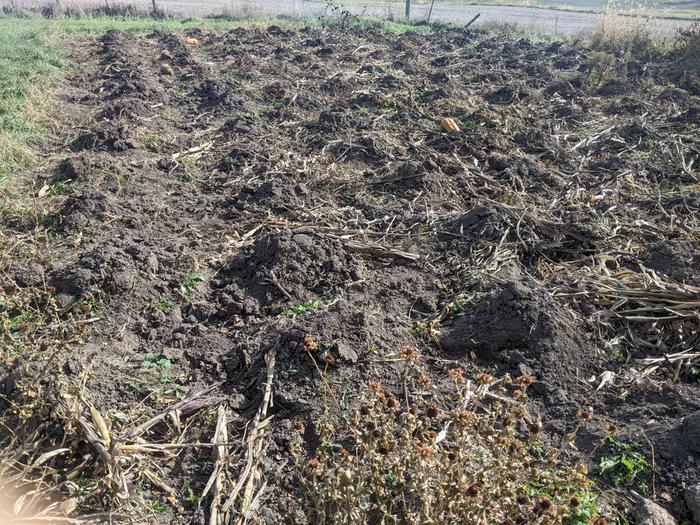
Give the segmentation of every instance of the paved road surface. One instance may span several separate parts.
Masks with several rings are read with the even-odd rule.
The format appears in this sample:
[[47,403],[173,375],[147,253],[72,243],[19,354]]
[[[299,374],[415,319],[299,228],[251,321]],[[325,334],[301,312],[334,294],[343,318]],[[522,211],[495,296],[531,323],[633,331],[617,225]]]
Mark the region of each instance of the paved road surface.
[[[452,3],[446,4],[436,0],[432,16],[433,21],[457,23],[466,23],[477,13],[482,14],[474,26],[512,24],[521,30],[537,33],[551,33],[571,35],[579,35],[587,33],[593,26],[599,15],[595,14],[560,10],[522,7],[460,5]],[[198,16],[222,14],[240,15],[249,14],[283,14],[295,16],[318,16],[323,14],[326,8],[326,2],[319,0],[157,0],[158,5],[170,13],[191,16]],[[348,4],[347,9],[356,14],[364,13],[370,16],[386,17],[391,13],[397,20],[403,17],[403,0],[392,0],[365,7],[358,3]],[[648,22],[653,28],[663,34],[672,34],[678,27],[692,23],[688,21],[667,19],[656,19]],[[415,20],[425,20],[429,6],[425,4],[413,6],[411,16]],[[132,3],[147,9],[151,6],[150,0],[110,0],[110,2]],[[72,0],[76,3],[85,4],[103,5],[103,0]],[[23,5],[38,5],[44,3],[48,0],[24,0]],[[68,4],[71,0],[63,0]]]

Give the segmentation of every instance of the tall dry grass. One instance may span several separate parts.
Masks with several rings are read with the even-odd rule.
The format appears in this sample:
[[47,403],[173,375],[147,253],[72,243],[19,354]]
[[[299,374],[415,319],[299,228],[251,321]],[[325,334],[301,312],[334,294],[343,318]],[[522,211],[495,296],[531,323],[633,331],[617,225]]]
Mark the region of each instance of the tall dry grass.
[[629,8],[622,8],[616,0],[610,0],[605,9],[600,15],[590,35],[592,46],[596,49],[609,51],[618,54],[630,54],[636,56],[647,56],[661,50],[665,46],[665,41],[653,17],[642,9],[636,9],[634,16]]

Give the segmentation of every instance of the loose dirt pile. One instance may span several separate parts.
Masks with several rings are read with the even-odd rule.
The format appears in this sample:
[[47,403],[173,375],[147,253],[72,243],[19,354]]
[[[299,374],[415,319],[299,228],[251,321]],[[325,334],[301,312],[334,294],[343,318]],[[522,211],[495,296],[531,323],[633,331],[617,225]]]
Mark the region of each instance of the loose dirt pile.
[[[699,84],[670,87],[661,64],[644,64],[613,56],[613,71],[599,69],[595,53],[575,43],[541,42],[455,31],[397,35],[370,31],[271,28],[191,33],[202,45],[186,46],[181,35],[159,32],[141,36],[112,31],[73,50],[84,72],[69,79],[59,94],[73,129],[68,154],[55,159],[55,172],[46,174],[60,204],[45,223],[57,237],[44,264],[7,270],[18,288],[48,282],[63,314],[89,318],[82,330],[88,344],[75,350],[61,372],[77,397],[95,404],[120,445],[227,442],[228,446],[140,450],[139,462],[160,454],[151,474],[133,474],[127,448],[118,449],[130,492],[165,503],[150,519],[164,523],[204,523],[213,489],[226,501],[239,478],[265,490],[257,512],[271,522],[304,519],[295,491],[295,471],[287,449],[292,418],[304,419],[312,450],[314,420],[326,406],[350,407],[368,379],[382,377],[386,388],[402,396],[399,349],[410,344],[424,356],[437,379],[454,367],[536,376],[531,403],[553,441],[572,430],[577,409],[592,407],[598,422],[615,423],[625,438],[646,436],[658,470],[643,480],[680,517],[687,513],[681,494],[683,485],[698,481],[697,456],[683,419],[700,409],[698,316],[700,300]],[[5,397],[22,398],[16,386],[51,365],[10,367]],[[262,452],[243,444],[269,415]],[[586,452],[603,433],[592,423],[578,445]],[[463,131],[447,136],[438,126],[443,115],[457,119]],[[186,408],[143,429],[136,426],[182,402]],[[187,494],[201,494],[213,472],[220,476],[199,507]],[[70,453],[100,463],[88,443]],[[216,453],[230,458],[224,471],[217,470]],[[228,510],[242,508],[237,495]],[[271,385],[273,405],[264,394]],[[440,399],[439,386],[428,394]]]

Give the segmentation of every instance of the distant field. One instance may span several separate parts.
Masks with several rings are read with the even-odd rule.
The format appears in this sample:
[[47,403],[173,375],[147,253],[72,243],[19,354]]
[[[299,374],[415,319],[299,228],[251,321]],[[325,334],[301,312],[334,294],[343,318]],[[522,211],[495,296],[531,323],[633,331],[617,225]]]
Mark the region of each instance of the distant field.
[[[476,0],[469,2],[462,0],[437,0],[431,9],[430,0],[412,0],[411,21],[427,20],[430,12],[430,21],[457,24],[467,24],[476,14],[481,15],[474,26],[483,28],[506,25],[531,33],[577,36],[589,33],[598,20],[598,15],[606,6],[605,0],[568,1],[557,0]],[[156,0],[158,7],[169,14],[188,17],[195,16],[223,15],[231,17],[272,16],[282,15],[298,18],[319,17],[327,13],[329,4],[322,0],[262,0],[253,4],[248,0]],[[684,6],[693,6],[695,10],[679,8],[680,3],[669,0],[663,0],[652,5],[627,9],[626,13],[656,18],[650,24],[650,30],[659,35],[672,35],[676,29],[699,19],[700,2],[685,2]],[[404,20],[404,0],[345,0],[334,4],[344,7],[354,15],[397,20]],[[60,2],[63,7],[95,7],[104,6],[104,0],[72,0]],[[144,10],[151,9],[152,0],[109,0],[109,5],[130,4]],[[35,8],[47,4],[52,0],[14,0],[14,6]],[[0,6],[9,4],[10,0],[0,0]]]

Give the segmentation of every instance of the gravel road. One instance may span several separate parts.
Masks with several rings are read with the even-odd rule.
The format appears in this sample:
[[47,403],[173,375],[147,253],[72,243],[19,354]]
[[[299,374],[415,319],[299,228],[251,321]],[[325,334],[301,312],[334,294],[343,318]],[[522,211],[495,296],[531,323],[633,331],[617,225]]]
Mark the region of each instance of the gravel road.
[[[432,13],[432,21],[448,22],[461,24],[466,23],[477,13],[481,15],[474,26],[487,26],[510,24],[521,30],[536,33],[562,34],[576,36],[590,31],[599,15],[591,13],[568,11],[546,8],[468,5],[441,2],[437,0]],[[222,14],[242,15],[255,14],[302,16],[320,16],[327,10],[325,1],[313,0],[157,0],[159,6],[170,13],[188,16],[198,16]],[[403,0],[394,0],[365,6],[359,3],[347,4],[347,9],[355,14],[364,13],[369,16],[386,17],[390,14],[396,19],[403,18]],[[693,23],[687,20],[663,19],[655,19],[648,22],[662,34],[671,34],[679,27]],[[417,4],[412,7],[411,18],[415,20],[424,20],[427,16],[429,4]],[[150,0],[112,0],[135,4],[148,9],[151,4]],[[77,0],[80,5],[103,5],[103,0]],[[47,0],[26,0],[22,5],[43,4]]]

